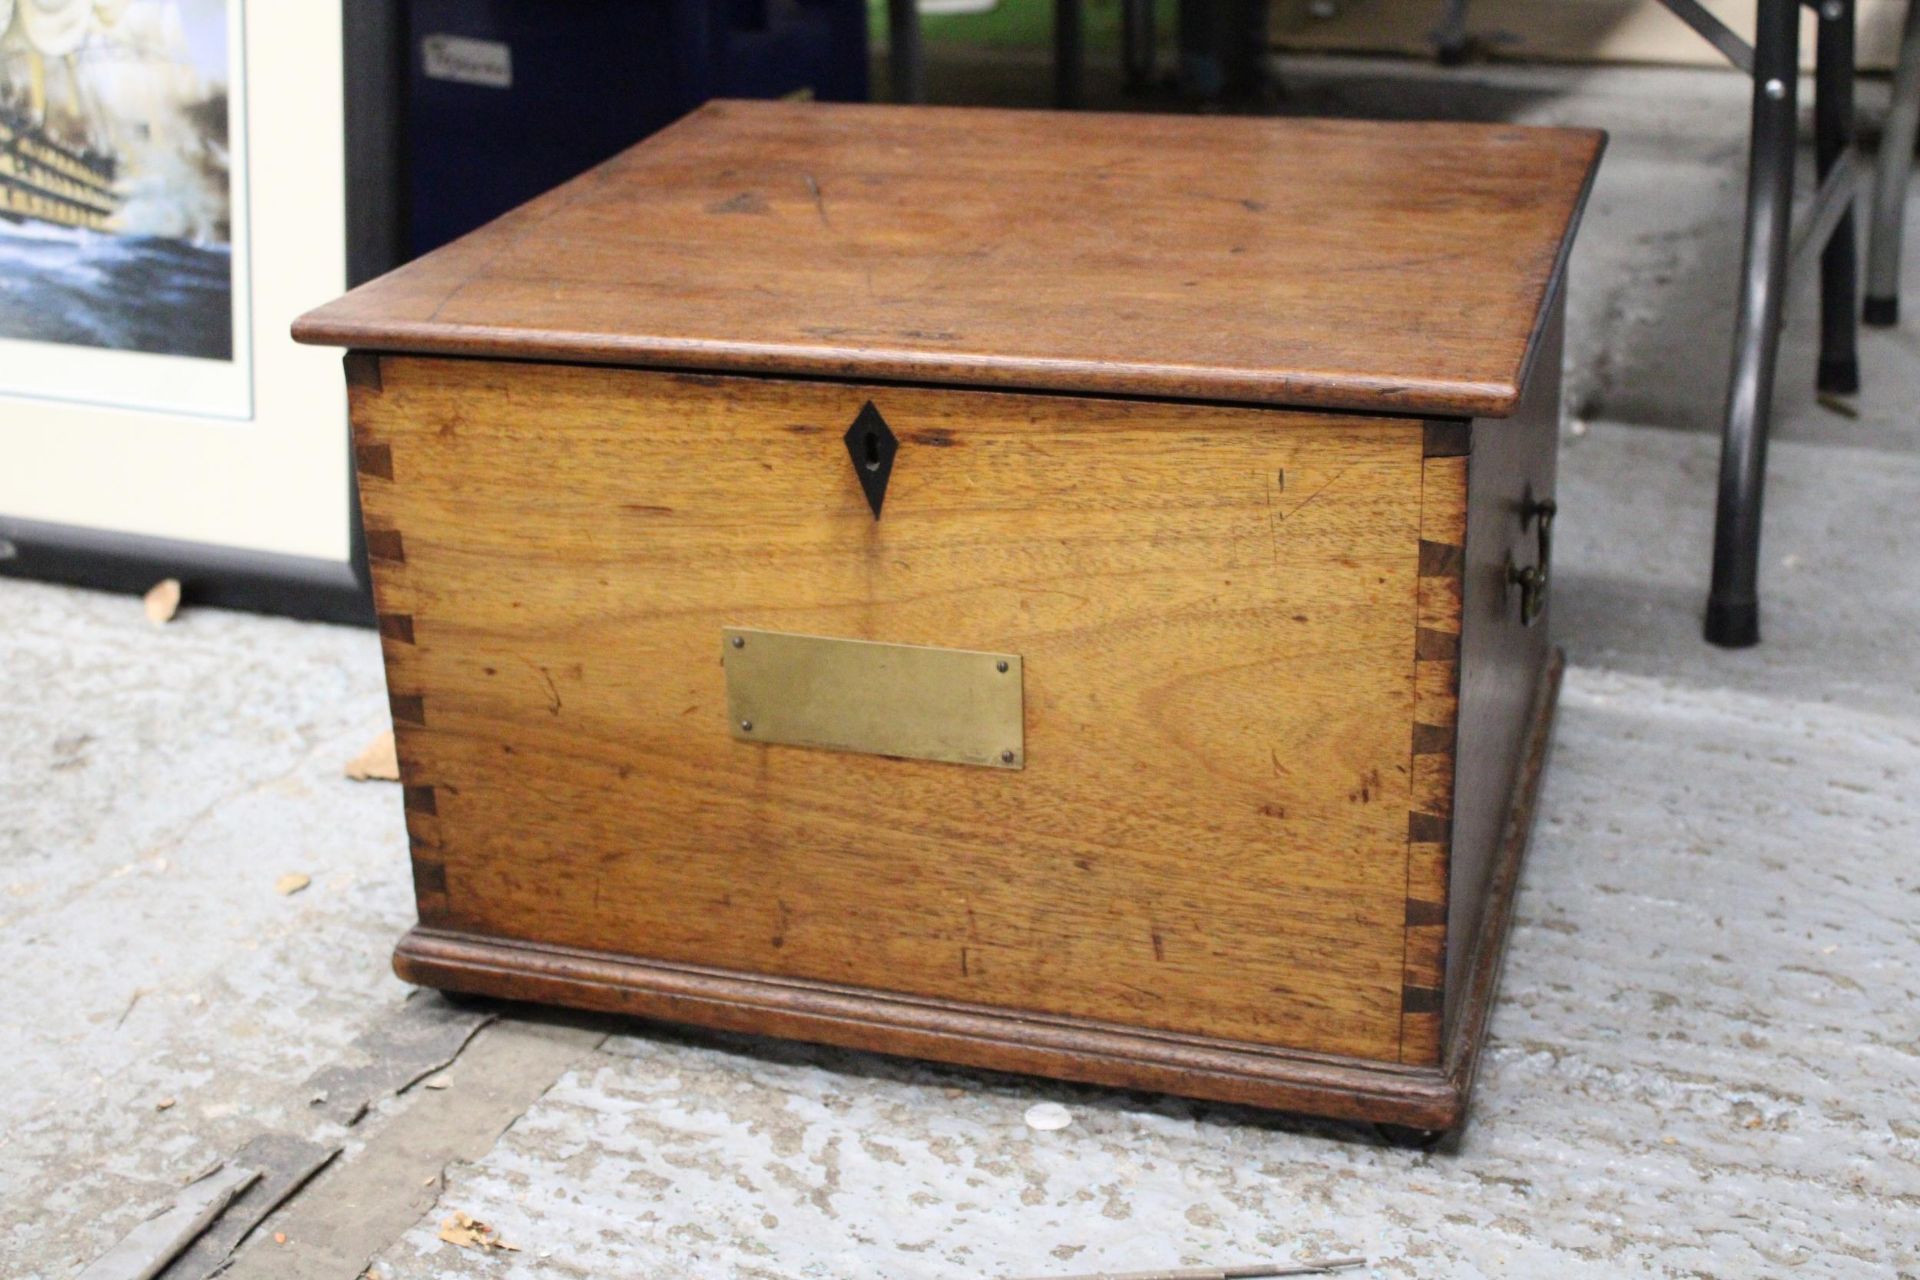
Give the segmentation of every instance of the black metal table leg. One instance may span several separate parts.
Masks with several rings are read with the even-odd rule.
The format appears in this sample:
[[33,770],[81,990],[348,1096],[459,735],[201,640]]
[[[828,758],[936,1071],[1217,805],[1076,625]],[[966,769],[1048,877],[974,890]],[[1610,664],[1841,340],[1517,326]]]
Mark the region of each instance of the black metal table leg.
[[[1817,386],[1823,392],[1852,394],[1860,390],[1857,351],[1858,304],[1858,250],[1850,191],[1848,205],[1821,253],[1821,341]],[[1855,0],[1820,0],[1816,47],[1815,133],[1818,174],[1823,181],[1854,143]]]
[[1151,87],[1156,66],[1155,0],[1122,0],[1122,31],[1124,83],[1128,92],[1138,92]]
[[1081,0],[1054,0],[1054,14],[1055,106],[1062,109],[1078,108],[1083,102],[1084,48],[1083,12]]
[[1732,370],[1724,426],[1711,588],[1704,632],[1710,643],[1744,648],[1759,641],[1757,582],[1767,440],[1791,228],[1798,64],[1798,0],[1758,0],[1754,66],[1746,231]]
[[1469,44],[1466,28],[1466,17],[1469,0],[1444,0],[1442,16],[1433,33],[1437,60],[1444,66],[1460,65],[1466,60]]
[[1920,132],[1920,0],[1909,0],[1890,106],[1882,139],[1875,184],[1863,318],[1867,324],[1890,327],[1898,322],[1898,301],[1903,224],[1917,136]]
[[1228,0],[1222,59],[1224,76],[1223,96],[1229,103],[1244,106],[1257,106],[1272,100],[1275,87],[1269,77],[1267,69],[1271,43],[1269,36],[1270,5],[1267,0]]
[[888,0],[888,20],[889,88],[894,102],[921,104],[925,98],[923,46],[917,0]]

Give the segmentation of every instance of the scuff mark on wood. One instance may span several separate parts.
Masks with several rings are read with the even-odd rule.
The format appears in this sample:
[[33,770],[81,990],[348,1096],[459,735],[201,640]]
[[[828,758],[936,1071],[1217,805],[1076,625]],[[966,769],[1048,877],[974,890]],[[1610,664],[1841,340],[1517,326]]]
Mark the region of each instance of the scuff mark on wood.
[[710,214],[721,215],[735,214],[764,216],[770,214],[770,208],[766,200],[756,192],[743,192],[728,199],[708,204],[705,211]]
[[555,681],[549,669],[535,663],[530,659],[520,659],[536,671],[545,686],[549,713],[557,717],[561,711],[563,703]]
[[822,187],[811,173],[802,175],[813,200],[822,225],[830,229],[832,225],[826,204]]

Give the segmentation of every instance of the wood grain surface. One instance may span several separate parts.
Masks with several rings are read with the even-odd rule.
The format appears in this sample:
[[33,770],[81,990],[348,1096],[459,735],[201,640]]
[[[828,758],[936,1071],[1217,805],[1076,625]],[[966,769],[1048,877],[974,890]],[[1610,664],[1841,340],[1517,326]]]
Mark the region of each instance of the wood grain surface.
[[[352,389],[356,446],[425,926],[619,955],[1397,1063],[1401,1047],[1424,424],[1278,411],[389,356]],[[997,771],[734,741],[717,650],[722,625],[1021,653],[1027,713],[1025,769]],[[840,436],[870,398],[901,440],[882,519],[872,517]]]
[[297,339],[364,348],[1078,392],[1106,392],[1428,414],[1507,415],[1518,402],[1524,364],[1604,143],[1598,132],[1452,123],[1414,124],[1051,113],[814,104],[716,102],[555,192],[301,319]]
[[1020,1013],[948,1001],[917,1000],[818,982],[782,980],[464,933],[422,925],[409,932],[395,951],[395,969],[407,980],[441,988],[516,1000],[541,1001],[970,1065],[1438,1131],[1464,1123],[1497,987],[1522,866],[1550,744],[1563,660],[1554,649],[1538,673],[1521,732],[1512,793],[1507,797],[1475,936],[1456,940],[1465,959],[1451,994],[1443,1058],[1438,1065],[1410,1066],[1271,1049],[1193,1037],[1166,1037],[1123,1026]]

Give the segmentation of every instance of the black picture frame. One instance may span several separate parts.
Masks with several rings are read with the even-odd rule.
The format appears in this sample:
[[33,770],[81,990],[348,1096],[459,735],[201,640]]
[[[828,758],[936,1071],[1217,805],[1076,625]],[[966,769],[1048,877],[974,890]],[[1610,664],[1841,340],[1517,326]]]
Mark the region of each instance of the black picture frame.
[[[371,627],[375,621],[349,433],[342,431],[341,448],[348,453],[349,556],[345,561],[303,557],[0,516],[0,577],[35,579],[115,592],[144,592],[165,577],[180,580],[185,603]],[[407,46],[401,0],[342,0],[344,59],[344,131],[348,285],[361,283],[397,266],[404,258],[404,122]]]

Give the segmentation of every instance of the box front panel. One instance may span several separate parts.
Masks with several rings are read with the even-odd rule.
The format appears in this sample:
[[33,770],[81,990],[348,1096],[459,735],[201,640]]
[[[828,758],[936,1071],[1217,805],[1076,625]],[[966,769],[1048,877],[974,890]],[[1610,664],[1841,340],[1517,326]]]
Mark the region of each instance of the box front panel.
[[[482,934],[1260,1044],[1393,1060],[1400,1052],[1422,445],[1418,423],[1274,411],[390,357],[355,395],[356,442],[426,923]],[[1019,655],[1024,696],[1024,757],[1016,768],[980,767],[752,742],[731,730],[720,638],[728,627]],[[899,442],[877,519],[843,435],[870,400]]]

